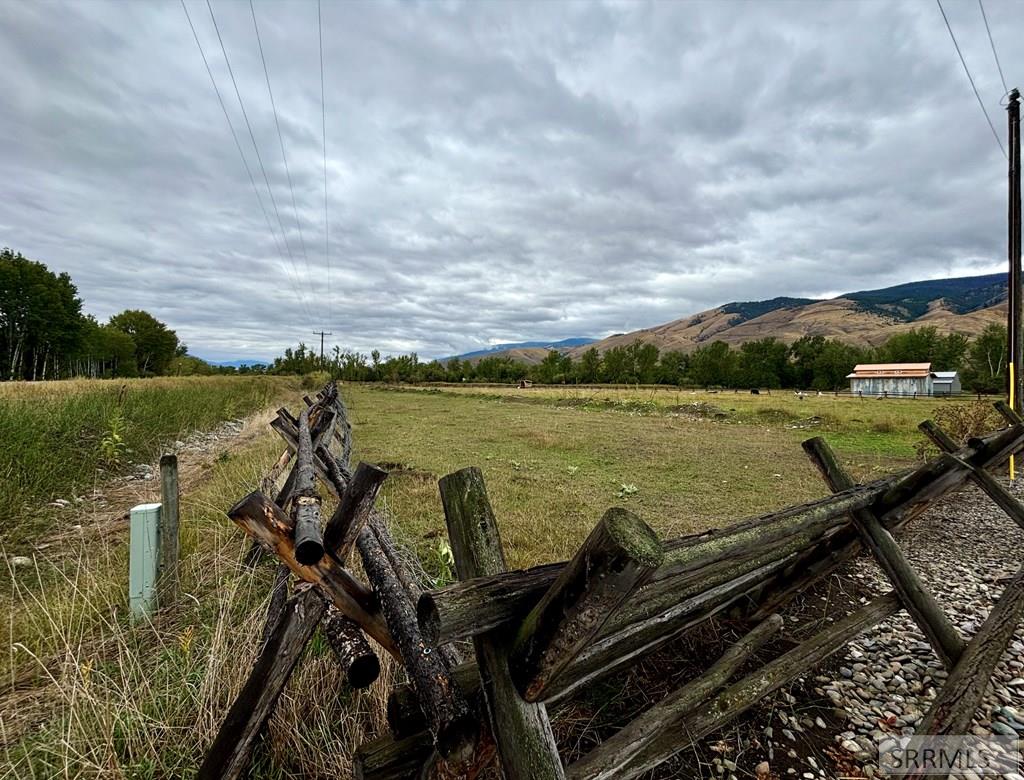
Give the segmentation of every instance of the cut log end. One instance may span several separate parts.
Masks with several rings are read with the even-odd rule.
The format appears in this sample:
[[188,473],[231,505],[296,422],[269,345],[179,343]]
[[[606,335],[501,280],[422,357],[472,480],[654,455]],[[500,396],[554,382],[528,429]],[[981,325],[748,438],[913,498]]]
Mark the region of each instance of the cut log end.
[[637,516],[622,508],[610,508],[605,514],[604,519],[607,531],[612,540],[635,561],[644,567],[657,568],[664,560],[664,551],[662,543],[655,531]]
[[375,654],[360,657],[354,660],[347,670],[347,680],[353,689],[365,689],[378,679],[381,669],[379,660]]
[[295,556],[297,561],[302,565],[309,566],[316,564],[324,557],[324,548],[322,543],[316,539],[306,539],[297,542],[295,549]]
[[436,647],[439,643],[442,622],[437,604],[431,593],[427,592],[421,595],[417,603],[417,621],[424,641],[431,647]]
[[476,749],[480,735],[480,723],[479,716],[471,711],[454,718],[443,725],[436,735],[435,742],[438,752],[448,761],[456,764],[467,761],[471,758]]

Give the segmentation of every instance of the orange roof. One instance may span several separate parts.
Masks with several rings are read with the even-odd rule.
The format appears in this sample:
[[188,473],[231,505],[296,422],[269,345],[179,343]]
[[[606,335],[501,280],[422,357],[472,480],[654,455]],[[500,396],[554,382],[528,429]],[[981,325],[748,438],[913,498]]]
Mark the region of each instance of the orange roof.
[[848,378],[895,377],[903,377],[920,378],[931,375],[930,363],[895,363],[893,364],[859,364],[855,366],[854,371]]

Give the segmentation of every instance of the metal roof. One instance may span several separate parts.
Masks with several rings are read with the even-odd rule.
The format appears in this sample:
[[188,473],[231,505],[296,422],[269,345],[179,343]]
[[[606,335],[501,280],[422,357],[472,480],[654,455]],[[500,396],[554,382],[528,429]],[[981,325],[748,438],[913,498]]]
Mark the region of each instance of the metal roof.
[[951,381],[957,377],[958,373],[957,371],[937,371],[933,373],[937,381]]
[[855,366],[853,373],[849,374],[846,378],[924,378],[932,374],[929,363],[893,363],[891,364],[859,364]]

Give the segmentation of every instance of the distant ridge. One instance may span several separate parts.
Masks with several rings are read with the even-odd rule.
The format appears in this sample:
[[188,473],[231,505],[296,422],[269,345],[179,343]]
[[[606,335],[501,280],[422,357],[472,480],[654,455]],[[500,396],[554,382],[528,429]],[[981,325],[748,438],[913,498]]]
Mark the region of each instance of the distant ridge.
[[207,363],[214,366],[223,367],[229,367],[240,368],[244,366],[269,366],[273,361],[257,359],[240,359],[224,361],[212,360],[203,360]]
[[821,300],[783,296],[759,301],[732,302],[657,326],[625,333],[617,333],[600,340],[581,339],[578,345],[570,345],[571,339],[560,342],[524,342],[517,344],[499,345],[458,357],[473,360],[490,355],[503,355],[523,363],[536,364],[553,348],[577,358],[592,347],[601,352],[636,342],[655,344],[660,349],[688,352],[719,339],[735,347],[745,342],[770,337],[790,344],[805,335],[819,335],[861,346],[875,346],[897,333],[916,327],[933,326],[942,333],[959,332],[969,336],[977,336],[988,324],[1005,322],[1007,289],[1005,273],[976,276],[911,282],[880,289],[852,292],[827,300]]
[[[862,346],[876,346],[894,334],[916,327],[933,326],[943,333],[959,332],[969,336],[978,335],[989,323],[1005,321],[1007,285],[1004,273],[977,276],[912,282],[885,288],[848,293],[829,300],[782,297],[761,301],[733,302],[658,326],[610,336],[591,345],[600,351],[637,342],[652,343],[662,350],[690,351],[718,339],[733,346],[770,336],[789,344],[806,335],[818,335]],[[584,350],[573,347],[568,354],[577,358]]]
[[484,357],[497,355],[515,350],[528,350],[539,349],[547,351],[554,350],[565,351],[569,349],[584,346],[593,343],[595,339],[587,337],[574,337],[556,341],[532,341],[496,344],[488,348],[439,359],[442,363],[453,359],[464,360],[476,360]]

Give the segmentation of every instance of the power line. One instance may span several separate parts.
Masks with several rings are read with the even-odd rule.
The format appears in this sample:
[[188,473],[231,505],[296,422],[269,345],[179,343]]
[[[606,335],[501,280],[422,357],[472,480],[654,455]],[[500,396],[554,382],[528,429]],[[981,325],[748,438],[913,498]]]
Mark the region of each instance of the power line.
[[304,241],[304,237],[297,209],[297,204],[292,180],[286,154],[275,100],[273,95],[269,73],[254,8],[253,0],[249,0],[250,9],[263,68],[270,101],[274,116],[276,128],[293,206],[293,212],[299,236],[307,276],[311,276],[308,255]]
[[[181,4],[195,41],[219,103],[226,120],[260,208],[264,216],[275,246],[276,253],[283,259],[284,254],[271,221],[260,194],[250,167],[243,151],[235,129],[199,38],[184,0],[180,0]],[[298,302],[305,310],[307,321],[312,322],[309,310],[296,284],[296,280],[289,279]]]
[[[279,211],[259,149],[237,84],[224,43],[217,24],[210,0],[206,0],[207,5],[211,18],[233,86],[257,159],[280,229],[285,249],[297,277],[299,277],[298,269],[291,250]],[[300,284],[300,289],[305,297],[305,291]]]
[[952,29],[947,16],[940,0],[936,0],[963,67],[978,102],[995,139],[1004,157],[1008,159],[1006,151],[991,119],[984,105]]
[[323,155],[324,201],[325,256],[327,271],[327,287],[328,309],[329,313],[333,311],[334,303],[331,291],[331,266],[329,246],[328,193],[326,142],[326,118],[324,76],[321,1],[317,0],[319,49],[320,57],[320,70],[322,121]]
[[1010,93],[1005,79],[989,25],[982,0],[978,0],[979,6],[988,36],[991,48],[997,67],[1004,90],[1004,95]]

